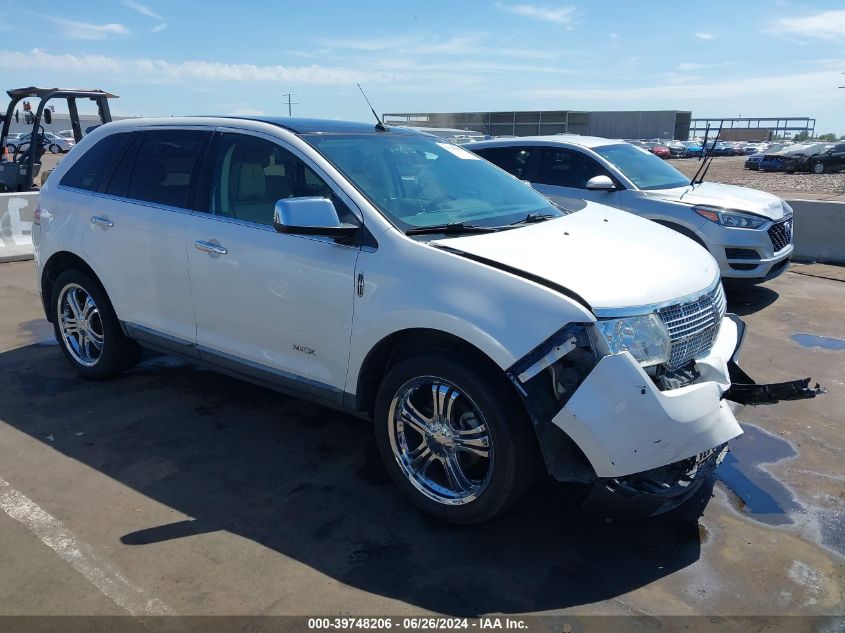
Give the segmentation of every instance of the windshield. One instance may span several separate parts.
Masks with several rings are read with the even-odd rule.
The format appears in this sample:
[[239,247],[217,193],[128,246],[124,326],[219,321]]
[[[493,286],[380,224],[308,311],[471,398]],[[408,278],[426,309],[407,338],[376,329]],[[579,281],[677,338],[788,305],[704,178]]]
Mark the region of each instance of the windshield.
[[491,227],[507,225],[524,219],[531,213],[555,217],[566,214],[528,185],[469,151],[447,142],[430,136],[388,133],[328,135],[316,134],[302,136],[345,175],[356,188],[400,229],[460,223]]
[[610,145],[595,147],[594,151],[611,163],[637,187],[642,190],[648,190],[670,188],[685,186],[689,184],[689,178],[657,156],[637,147],[627,144]]

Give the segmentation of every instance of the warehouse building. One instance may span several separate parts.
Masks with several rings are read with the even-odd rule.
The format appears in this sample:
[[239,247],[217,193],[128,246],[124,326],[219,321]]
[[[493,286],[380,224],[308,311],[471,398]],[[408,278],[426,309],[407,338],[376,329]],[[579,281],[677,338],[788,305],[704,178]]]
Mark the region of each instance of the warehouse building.
[[447,128],[473,131],[493,136],[528,136],[564,133],[597,136],[612,138],[673,138],[686,141],[689,137],[691,112],[670,110],[660,111],[577,111],[560,110],[552,111],[474,112],[438,113],[385,113],[383,119],[387,125]]

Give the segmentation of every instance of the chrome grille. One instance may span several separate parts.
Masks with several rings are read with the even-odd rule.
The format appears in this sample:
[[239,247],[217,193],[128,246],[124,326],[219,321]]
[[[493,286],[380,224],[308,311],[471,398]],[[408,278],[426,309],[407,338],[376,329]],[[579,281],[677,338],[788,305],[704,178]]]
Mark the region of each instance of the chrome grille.
[[768,234],[773,244],[774,252],[778,252],[790,244],[792,239],[792,218],[787,219],[772,225],[768,230]]
[[695,299],[661,308],[658,313],[669,333],[671,341],[670,357],[667,365],[669,369],[677,369],[692,360],[706,355],[712,347],[718,333],[721,320],[726,311],[726,301],[721,282],[713,289]]

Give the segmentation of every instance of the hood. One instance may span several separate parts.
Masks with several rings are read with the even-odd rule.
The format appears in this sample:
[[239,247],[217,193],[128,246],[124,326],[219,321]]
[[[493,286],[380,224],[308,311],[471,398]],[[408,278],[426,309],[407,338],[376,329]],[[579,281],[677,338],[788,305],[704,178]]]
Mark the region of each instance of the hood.
[[629,213],[588,201],[584,209],[561,218],[494,233],[439,239],[431,243],[509,267],[564,287],[581,296],[595,309],[619,309],[675,300],[709,287],[719,275],[718,265],[706,250],[672,230]]
[[773,220],[783,219],[785,213],[782,199],[771,194],[744,187],[707,182],[691,186],[684,186],[675,188],[641,191],[648,198],[680,202],[692,205],[700,204],[758,214]]

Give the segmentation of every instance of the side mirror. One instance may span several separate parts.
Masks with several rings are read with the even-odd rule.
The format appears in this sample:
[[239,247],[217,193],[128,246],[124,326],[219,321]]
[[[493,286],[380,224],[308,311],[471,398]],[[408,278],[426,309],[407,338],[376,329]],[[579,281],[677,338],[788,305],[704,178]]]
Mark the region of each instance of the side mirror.
[[586,184],[586,189],[591,190],[595,190],[612,191],[616,189],[616,186],[610,177],[603,175],[598,175],[588,180]]
[[337,238],[348,238],[354,235],[360,228],[356,225],[341,222],[337,212],[331,200],[321,197],[282,198],[276,202],[274,212],[274,228],[281,233],[303,235],[319,235]]
[[48,125],[52,123],[52,116],[51,111],[49,108],[45,108],[43,112],[43,118],[46,124],[48,124]]

